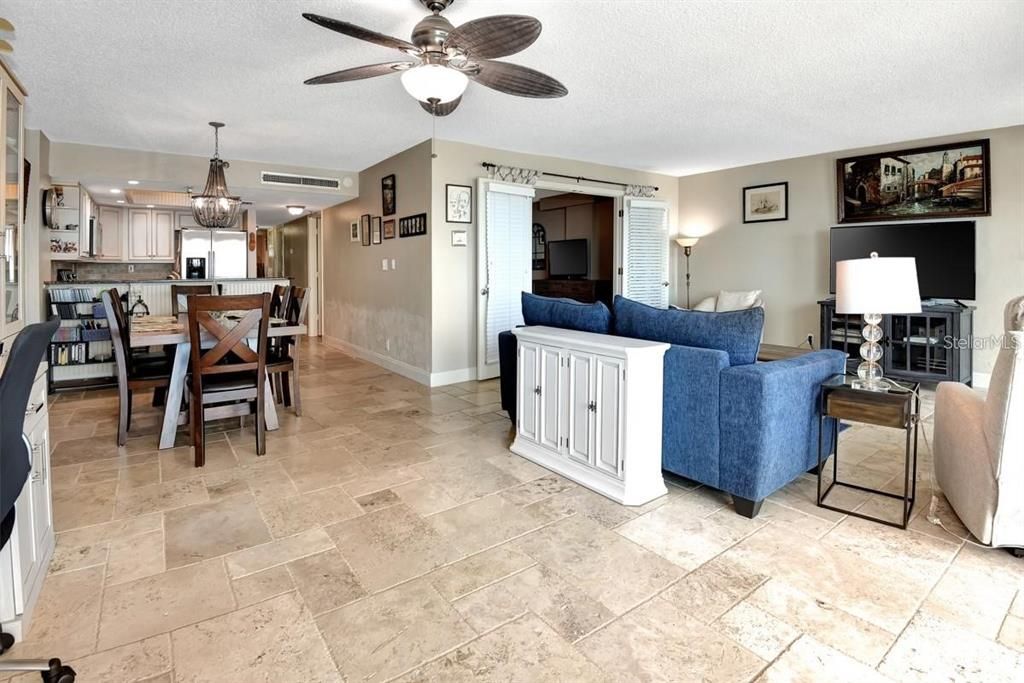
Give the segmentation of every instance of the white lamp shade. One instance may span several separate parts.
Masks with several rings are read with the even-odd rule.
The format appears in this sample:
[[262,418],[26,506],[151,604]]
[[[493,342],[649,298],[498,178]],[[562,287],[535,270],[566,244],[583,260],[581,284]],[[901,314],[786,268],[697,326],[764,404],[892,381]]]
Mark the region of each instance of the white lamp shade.
[[686,237],[684,236],[676,238],[676,243],[681,247],[692,247],[696,245],[700,238],[694,237]]
[[921,305],[915,259],[911,257],[872,258],[839,261],[836,265],[836,312],[840,314],[888,314],[921,313]]
[[425,64],[407,70],[402,73],[401,80],[403,86],[410,95],[421,102],[428,102],[435,97],[441,104],[450,102],[460,97],[464,92],[468,84],[468,79],[466,75],[454,69],[436,64]]

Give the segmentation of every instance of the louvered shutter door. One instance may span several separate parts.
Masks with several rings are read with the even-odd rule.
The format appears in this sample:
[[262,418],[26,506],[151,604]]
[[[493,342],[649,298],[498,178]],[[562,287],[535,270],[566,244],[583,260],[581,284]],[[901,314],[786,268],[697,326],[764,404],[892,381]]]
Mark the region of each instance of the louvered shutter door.
[[667,280],[668,252],[668,204],[662,201],[638,199],[627,199],[624,226],[624,253],[623,296],[658,308],[667,308],[669,297],[668,287],[664,284]]
[[486,238],[487,288],[485,339],[485,357],[487,365],[499,363],[498,334],[523,324],[521,292],[530,288],[532,277],[532,189],[526,195],[522,190],[505,192],[492,186],[486,193]]

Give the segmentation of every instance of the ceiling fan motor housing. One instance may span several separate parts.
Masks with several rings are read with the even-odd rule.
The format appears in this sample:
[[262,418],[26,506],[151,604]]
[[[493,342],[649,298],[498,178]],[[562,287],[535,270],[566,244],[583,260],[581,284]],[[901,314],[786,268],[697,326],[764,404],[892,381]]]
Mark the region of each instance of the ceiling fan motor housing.
[[444,43],[448,35],[455,27],[445,18],[435,13],[423,19],[414,27],[411,38],[412,43],[417,47],[426,52],[444,52]]
[[448,8],[455,0],[419,0],[430,12],[438,13]]

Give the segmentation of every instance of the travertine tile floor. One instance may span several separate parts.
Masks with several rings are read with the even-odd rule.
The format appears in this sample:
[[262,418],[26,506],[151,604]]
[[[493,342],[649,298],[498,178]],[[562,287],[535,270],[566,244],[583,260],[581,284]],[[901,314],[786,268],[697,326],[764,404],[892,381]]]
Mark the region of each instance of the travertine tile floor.
[[[494,381],[431,390],[317,344],[311,344],[302,380],[306,410],[302,419],[286,412],[264,458],[254,456],[253,436],[233,422],[211,438],[206,468],[192,469],[188,447],[155,452],[156,412],[139,396],[136,436],[120,451],[114,447],[116,398],[109,391],[59,395],[51,405],[57,548],[29,636],[11,656],[60,656],[77,667],[82,682],[488,680],[543,681],[992,681],[1021,680],[1024,662],[1024,560],[967,544],[924,519],[931,489],[928,450],[922,442],[920,500],[911,530],[901,531],[820,509],[813,503],[815,482],[809,475],[771,497],[756,521],[734,515],[728,496],[681,480],[672,480],[669,495],[640,509],[622,507],[509,453],[509,431]],[[855,427],[841,436],[848,478],[892,487],[901,481],[900,434]],[[843,492],[844,504],[896,514],[863,494]],[[952,531],[967,533],[944,505],[940,514]]]

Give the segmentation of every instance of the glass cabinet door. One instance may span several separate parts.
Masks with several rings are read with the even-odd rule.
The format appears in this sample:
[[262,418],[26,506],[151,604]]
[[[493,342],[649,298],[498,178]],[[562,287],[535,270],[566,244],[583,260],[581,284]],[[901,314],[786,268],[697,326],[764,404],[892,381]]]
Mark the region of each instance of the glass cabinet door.
[[3,315],[5,335],[18,331],[23,325],[23,305],[21,247],[23,236],[23,189],[25,180],[22,158],[22,103],[19,95],[6,86],[4,92],[3,132],[4,136],[4,157],[3,258]]

